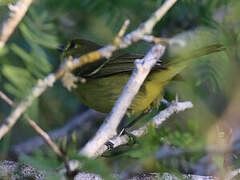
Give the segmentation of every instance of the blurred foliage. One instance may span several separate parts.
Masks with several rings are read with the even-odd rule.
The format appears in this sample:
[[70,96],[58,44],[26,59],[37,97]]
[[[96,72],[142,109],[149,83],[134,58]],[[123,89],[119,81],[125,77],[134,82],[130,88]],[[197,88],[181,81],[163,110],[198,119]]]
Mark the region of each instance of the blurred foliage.
[[[141,164],[142,166],[141,172],[153,172],[178,171],[177,160],[185,160],[195,164],[205,154],[199,153],[174,159],[161,162],[156,160],[155,155],[166,142],[175,147],[191,150],[202,149],[207,145],[206,140],[208,128],[215,124],[224,112],[236,90],[235,85],[238,81],[239,74],[240,26],[239,19],[240,2],[235,0],[180,0],[154,29],[153,34],[158,36],[182,38],[187,41],[186,51],[217,42],[224,44],[226,48],[226,54],[222,52],[203,57],[180,75],[184,78],[184,82],[172,82],[166,89],[165,99],[173,100],[177,92],[181,100],[189,100],[193,102],[194,108],[173,117],[157,130],[150,127],[150,132],[147,136],[137,140],[136,144],[130,145],[126,148],[122,146],[118,154],[97,160],[91,160],[84,158],[78,158],[82,164],[82,171],[95,172],[111,180],[110,174],[123,171]],[[9,40],[7,44],[0,52],[0,89],[17,103],[27,95],[38,80],[57,69],[59,64],[59,53],[55,50],[60,44],[64,44],[67,40],[77,37],[88,39],[103,44],[110,42],[117,33],[125,19],[130,18],[131,24],[128,31],[135,29],[138,25],[144,21],[162,4],[164,0],[123,0],[119,1],[109,0],[74,0],[68,1],[46,0],[36,0],[31,7],[21,23]],[[75,114],[81,103],[58,82],[54,87],[49,89],[29,108],[27,113],[44,129],[48,131],[61,126]],[[38,151],[31,155],[20,155],[19,160],[40,169],[44,169],[48,174],[49,179],[58,179],[57,174],[50,174],[53,169],[63,167],[60,160],[56,158],[52,151]],[[5,139],[0,142],[0,155],[2,159],[11,158],[8,154],[11,145],[25,140],[36,134],[22,118]],[[72,143],[64,141],[60,143],[65,151],[72,157],[76,157],[78,141],[86,141],[74,136]],[[131,52],[145,53],[151,45],[141,42],[127,49]],[[7,0],[0,0],[0,23],[8,16]],[[0,123],[10,112],[10,107],[0,100]],[[176,45],[168,49],[168,55],[173,55],[185,50]],[[149,120],[158,110],[154,110],[140,121],[137,126]]]
[[0,0],[0,6],[4,6],[9,4],[10,3],[14,3],[18,1],[16,0]]

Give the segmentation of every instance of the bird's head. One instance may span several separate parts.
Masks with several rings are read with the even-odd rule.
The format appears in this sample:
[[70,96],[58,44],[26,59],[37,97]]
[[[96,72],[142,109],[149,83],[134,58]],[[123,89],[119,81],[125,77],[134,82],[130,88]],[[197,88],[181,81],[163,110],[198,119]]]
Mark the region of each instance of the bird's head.
[[70,40],[66,45],[61,45],[57,50],[62,53],[63,57],[67,57],[70,56],[74,57],[78,57],[89,52],[96,50],[100,48],[101,48],[101,46],[93,42],[87,40],[81,39],[72,39],[74,40]]

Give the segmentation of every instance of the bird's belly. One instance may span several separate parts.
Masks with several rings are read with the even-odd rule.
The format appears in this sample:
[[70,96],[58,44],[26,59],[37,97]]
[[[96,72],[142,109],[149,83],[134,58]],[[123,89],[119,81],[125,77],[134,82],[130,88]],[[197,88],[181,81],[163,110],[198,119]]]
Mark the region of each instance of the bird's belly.
[[[108,113],[112,108],[115,102],[121,93],[123,88],[126,84],[129,79],[129,74],[120,74],[104,78],[96,79],[92,79],[83,84],[79,84],[75,91],[75,92],[80,99],[82,103],[86,105],[91,108],[104,113]],[[147,78],[140,90],[135,97],[131,105],[128,110],[130,113],[134,114],[142,111],[149,107],[152,102],[158,97],[162,89],[159,85],[152,81],[149,80],[152,78]]]

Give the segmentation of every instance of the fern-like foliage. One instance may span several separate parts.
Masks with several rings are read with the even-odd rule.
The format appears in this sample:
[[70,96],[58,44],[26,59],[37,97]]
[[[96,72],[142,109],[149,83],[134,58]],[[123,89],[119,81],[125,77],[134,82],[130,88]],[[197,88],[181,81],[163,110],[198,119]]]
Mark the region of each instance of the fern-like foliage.
[[48,54],[48,49],[55,49],[58,45],[58,39],[55,33],[54,26],[53,24],[44,22],[47,16],[46,12],[37,17],[36,12],[32,7],[30,11],[23,21],[19,26],[19,30],[20,36],[12,40],[5,49],[5,53],[2,51],[1,62],[1,73],[4,78],[3,85],[4,89],[8,92],[19,98],[23,97],[28,93],[36,82],[36,81],[52,71],[52,66],[49,60],[51,57],[49,53]]

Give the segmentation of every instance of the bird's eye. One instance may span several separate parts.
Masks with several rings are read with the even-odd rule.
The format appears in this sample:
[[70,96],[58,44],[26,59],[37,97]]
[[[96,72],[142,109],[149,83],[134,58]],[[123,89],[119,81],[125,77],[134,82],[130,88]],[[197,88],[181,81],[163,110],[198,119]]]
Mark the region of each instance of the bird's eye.
[[71,42],[67,50],[70,50],[76,47],[74,46],[77,45],[73,42]]

